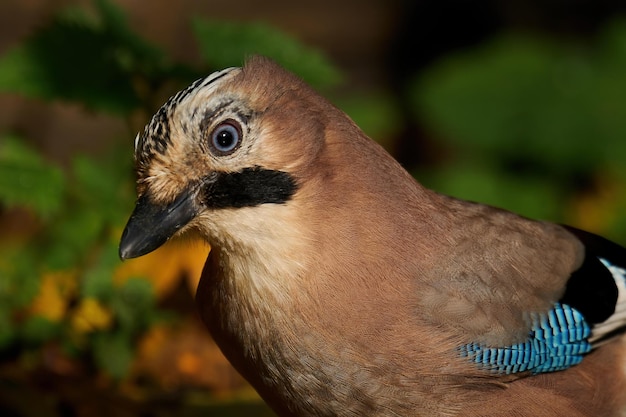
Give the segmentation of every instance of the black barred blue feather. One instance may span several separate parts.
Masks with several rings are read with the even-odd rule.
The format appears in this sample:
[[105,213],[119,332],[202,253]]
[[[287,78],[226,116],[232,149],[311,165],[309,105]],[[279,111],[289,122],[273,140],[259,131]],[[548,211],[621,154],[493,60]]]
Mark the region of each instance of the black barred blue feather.
[[512,374],[522,372],[530,372],[534,374],[563,370],[580,363],[586,354],[614,336],[623,333],[626,328],[626,250],[617,244],[590,233],[567,227],[574,234],[586,245],[586,258],[578,270],[573,272],[563,296],[548,313],[532,317],[530,330],[527,339],[511,346],[493,347],[470,342],[460,348],[461,354],[485,369],[498,374]]
[[484,368],[494,372],[507,374],[530,371],[534,374],[563,370],[582,361],[583,355],[591,351],[591,344],[587,341],[591,334],[591,329],[580,312],[568,306],[557,303],[551,311],[533,319],[533,326],[526,341],[513,345],[499,348],[487,347],[472,343],[461,348],[462,355],[466,356]]

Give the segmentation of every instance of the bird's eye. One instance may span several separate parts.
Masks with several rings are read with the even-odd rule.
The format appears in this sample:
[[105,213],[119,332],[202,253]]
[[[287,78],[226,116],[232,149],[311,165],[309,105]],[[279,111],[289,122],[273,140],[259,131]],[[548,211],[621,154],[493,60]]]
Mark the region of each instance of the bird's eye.
[[227,120],[218,125],[211,134],[210,143],[210,147],[215,154],[219,156],[224,156],[232,153],[240,146],[242,135],[241,128],[238,123],[233,120]]

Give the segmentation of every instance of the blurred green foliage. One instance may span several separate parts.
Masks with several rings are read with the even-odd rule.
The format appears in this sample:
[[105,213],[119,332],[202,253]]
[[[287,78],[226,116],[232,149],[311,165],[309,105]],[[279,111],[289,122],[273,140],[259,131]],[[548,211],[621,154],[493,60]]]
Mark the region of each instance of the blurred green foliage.
[[308,83],[316,87],[325,87],[336,84],[340,81],[341,77],[337,69],[329,64],[321,53],[314,50],[303,50],[303,46],[293,38],[263,23],[258,22],[246,23],[226,22],[201,19],[194,19],[192,26],[200,47],[200,51],[205,60],[217,68],[223,68],[241,65],[243,59],[253,54],[258,54],[272,57],[277,62],[297,74]]
[[161,52],[134,35],[127,26],[123,14],[106,1],[96,1],[97,10],[95,15],[90,15],[80,9],[69,9],[57,17],[54,22],[36,32],[22,44],[5,54],[0,61],[0,90],[20,93],[28,96],[51,100],[61,99],[77,101],[93,109],[116,113],[122,115],[141,104],[132,83],[134,74],[141,71],[151,76],[160,69],[163,56]]
[[[530,216],[563,221],[576,196],[588,184],[614,177],[623,183],[626,175],[626,21],[620,20],[614,22],[592,41],[561,40],[520,34],[500,37],[475,49],[451,55],[429,68],[413,86],[416,114],[440,140],[457,153],[449,168],[429,176],[432,185],[442,191],[517,210]],[[611,230],[613,236],[626,236],[626,226],[622,220],[613,225],[620,230]],[[626,208],[623,192],[619,194],[615,205]]]
[[28,206],[39,216],[47,218],[59,211],[62,204],[62,196],[65,190],[66,180],[62,170],[44,160],[41,155],[30,149],[18,137],[6,135],[0,143],[0,157],[2,161],[0,168],[0,200],[7,207]]
[[[608,197],[594,189],[623,190],[626,175],[626,22],[616,21],[591,44],[518,35],[505,36],[477,48],[449,56],[426,70],[411,87],[416,118],[424,123],[444,155],[437,169],[416,173],[423,182],[441,192],[509,208],[529,216],[558,220],[579,219],[572,210],[586,194],[598,200],[602,210],[587,215],[608,220],[599,223],[604,232],[624,242],[626,234],[626,193],[609,193]],[[0,358],[17,350],[27,357],[45,344],[56,343],[69,355],[80,358],[114,379],[123,380],[134,358],[137,339],[156,323],[173,318],[156,303],[153,285],[138,275],[117,284],[113,278],[120,265],[117,253],[118,238],[135,199],[132,170],[132,132],[122,141],[111,138],[111,150],[98,157],[75,155],[69,167],[62,169],[28,145],[30,139],[0,132],[0,209],[26,209],[37,227],[26,239],[0,240]],[[0,92],[15,93],[41,100],[73,102],[93,111],[123,119],[130,127],[132,114],[150,115],[161,103],[163,91],[173,93],[195,79],[227,66],[240,66],[248,55],[258,53],[270,56],[318,88],[328,90],[342,79],[341,74],[318,51],[308,48],[282,32],[261,23],[233,23],[197,18],[190,22],[204,63],[198,67],[174,61],[167,53],[138,35],[129,25],[123,12],[108,0],[95,0],[89,8],[68,8],[0,58]],[[369,134],[385,144],[402,130],[403,119],[394,99],[383,89],[364,93],[331,97]],[[62,288],[63,306],[60,313],[50,315],[33,313],[32,305],[47,280]],[[89,311],[94,321],[86,327],[75,320]]]

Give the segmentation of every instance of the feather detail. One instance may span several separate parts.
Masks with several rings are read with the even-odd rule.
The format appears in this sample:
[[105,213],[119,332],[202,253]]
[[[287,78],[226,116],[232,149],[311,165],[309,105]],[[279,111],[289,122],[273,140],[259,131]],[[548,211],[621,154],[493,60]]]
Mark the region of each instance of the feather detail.
[[617,333],[623,332],[626,325],[626,269],[612,264],[607,259],[599,258],[603,265],[610,271],[614,278],[618,289],[618,298],[615,307],[614,313],[605,321],[597,324],[593,327],[591,336],[589,340],[596,348],[604,342],[609,340]]
[[[526,372],[534,374],[563,370],[580,363],[585,355],[626,330],[626,269],[614,263],[616,259],[626,259],[626,251],[618,245],[592,234],[568,227],[581,241],[586,247],[585,259],[580,267],[572,273],[563,296],[548,313],[540,315],[535,314],[531,320],[531,329],[526,340],[519,343],[501,347],[494,347],[478,343],[470,343],[459,348],[461,356],[468,358],[483,368],[497,374],[512,374]],[[596,255],[600,254],[610,256],[611,260]]]
[[592,348],[588,340],[591,330],[581,313],[569,306],[556,303],[553,309],[547,313],[533,318],[533,326],[526,341],[510,346],[497,348],[483,346],[471,343],[461,347],[461,354],[468,357],[482,367],[494,372],[507,374],[530,371],[534,374],[557,371],[566,369],[581,362],[584,354],[590,352]]

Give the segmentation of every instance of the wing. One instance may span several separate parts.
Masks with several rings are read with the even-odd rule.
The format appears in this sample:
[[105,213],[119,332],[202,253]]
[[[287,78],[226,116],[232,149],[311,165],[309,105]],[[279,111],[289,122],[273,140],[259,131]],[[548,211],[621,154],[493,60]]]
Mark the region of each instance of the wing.
[[[585,261],[581,267],[572,274],[561,302],[569,304],[581,312],[588,322],[593,324],[591,341],[594,347],[624,331],[626,327],[626,248],[597,235],[571,227],[564,226],[582,242],[586,247]],[[611,283],[615,283],[615,288],[612,288]]]
[[494,347],[479,343],[469,343],[460,347],[461,355],[475,362],[479,366],[497,374],[512,374],[529,371],[533,374],[563,370],[581,362],[586,354],[626,330],[626,249],[602,237],[570,227],[564,227],[581,241],[585,249],[584,258],[579,268],[572,273],[567,281],[564,293],[548,312],[530,315],[531,328],[526,339],[519,343],[500,347]]

